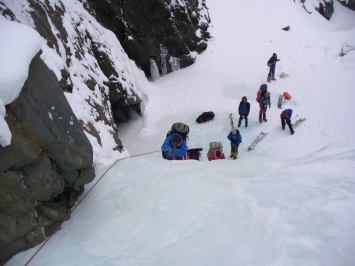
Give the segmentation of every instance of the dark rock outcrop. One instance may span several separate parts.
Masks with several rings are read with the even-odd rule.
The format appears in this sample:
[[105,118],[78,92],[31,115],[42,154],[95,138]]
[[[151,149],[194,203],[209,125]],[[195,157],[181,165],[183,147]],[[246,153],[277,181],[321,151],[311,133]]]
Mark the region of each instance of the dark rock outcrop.
[[93,14],[103,26],[113,31],[119,40],[128,56],[136,62],[137,66],[144,70],[147,77],[151,76],[150,69],[150,59],[154,59],[157,64],[160,74],[165,74],[173,71],[169,62],[171,58],[175,58],[180,61],[180,67],[183,68],[193,64],[194,60],[190,54],[191,50],[200,53],[207,48],[206,40],[211,37],[207,31],[210,20],[205,2],[205,0],[193,0],[176,1],[176,5],[172,4],[170,0],[88,0],[89,6],[86,6],[89,12]]
[[320,13],[320,14],[328,20],[330,20],[331,17],[334,11],[333,1],[329,2],[322,0],[324,1],[319,3],[319,7],[315,9]]
[[342,5],[347,7],[352,10],[355,11],[355,0],[348,0],[346,1],[342,0],[338,0]]
[[28,78],[18,98],[11,104],[6,107],[7,116],[5,119],[12,133],[12,140],[11,145],[0,148],[0,263],[3,263],[13,255],[36,245],[43,241],[67,215],[77,198],[83,190],[84,184],[91,182],[95,175],[92,165],[92,148],[80,125],[67,101],[55,75],[37,55],[30,65]]

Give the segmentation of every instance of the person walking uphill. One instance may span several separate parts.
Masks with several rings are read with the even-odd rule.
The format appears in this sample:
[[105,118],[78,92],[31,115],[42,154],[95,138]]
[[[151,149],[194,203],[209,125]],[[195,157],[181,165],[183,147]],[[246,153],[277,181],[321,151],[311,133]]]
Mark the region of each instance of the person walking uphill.
[[245,120],[245,127],[249,126],[248,125],[248,117],[250,110],[250,105],[248,101],[247,103],[247,98],[245,95],[242,99],[242,101],[240,103],[238,111],[240,116],[239,118],[238,127],[240,127],[243,117]]
[[268,76],[267,81],[270,82],[270,80],[276,80],[275,78],[275,74],[276,62],[281,60],[279,59],[277,59],[277,54],[275,53],[273,53],[273,56],[268,60],[267,64],[269,67],[269,72]]
[[174,133],[166,138],[161,148],[165,155],[165,159],[170,160],[183,160],[187,152],[187,147],[186,142],[187,141],[183,140],[182,136],[176,133]]
[[286,122],[290,130],[292,136],[295,133],[292,126],[291,121],[292,111],[293,113],[292,109],[286,109],[281,113],[280,118],[281,118],[282,130],[286,130],[285,129]]
[[234,159],[235,161],[237,158],[238,152],[238,148],[240,144],[241,142],[242,144],[242,138],[238,130],[234,129],[230,132],[230,133],[227,138],[231,141],[231,153],[230,157]]
[[259,122],[262,123],[262,121],[267,122],[266,115],[267,107],[268,105],[270,109],[271,107],[270,93],[267,90],[267,86],[266,84],[262,84],[260,87],[260,90],[258,91],[256,101],[259,102],[260,109],[259,114]]

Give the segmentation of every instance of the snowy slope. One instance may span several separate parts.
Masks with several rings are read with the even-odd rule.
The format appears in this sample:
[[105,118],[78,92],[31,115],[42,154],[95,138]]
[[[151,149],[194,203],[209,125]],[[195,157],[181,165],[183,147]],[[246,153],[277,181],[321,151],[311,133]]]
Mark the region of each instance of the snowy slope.
[[[355,138],[353,107],[355,74],[355,64],[350,51],[342,58],[340,54],[344,43],[350,44],[355,32],[355,13],[335,3],[335,14],[329,22],[314,11],[311,15],[307,14],[300,3],[280,0],[260,0],[257,5],[248,1],[208,0],[213,26],[210,32],[215,38],[193,66],[170,74],[150,84],[145,89],[149,96],[147,115],[120,127],[120,136],[131,155],[159,150],[172,123],[179,121],[190,125],[189,147],[204,147],[204,154],[200,161],[169,162],[162,159],[160,152],[119,161],[106,175],[88,196],[61,229],[44,247],[29,265],[259,265],[353,266],[355,259],[355,178]],[[247,96],[251,105],[248,128],[240,127],[243,139],[238,161],[228,160],[208,162],[205,155],[210,141],[222,141],[228,156],[229,144],[226,138],[230,129],[228,115],[236,112],[242,96]],[[275,51],[281,60],[276,67],[276,74],[285,73],[287,77],[268,84],[272,99],[272,108],[267,112],[268,122],[260,124],[258,120],[258,104],[254,101],[259,86],[266,81],[267,69],[266,62]],[[276,107],[278,94],[288,91],[294,98],[283,107],[294,109],[294,116],[307,117],[307,121],[295,128],[296,134],[291,136],[288,130],[282,131],[279,116],[281,110]],[[21,265],[26,263],[39,247],[17,255],[6,265]],[[195,119],[201,112],[210,110],[216,112],[216,120],[205,124],[196,124]],[[268,136],[252,151],[247,151],[248,145],[261,130],[269,132]],[[97,179],[104,173],[106,169],[97,169]],[[289,24],[292,29],[288,32],[280,30]],[[89,183],[87,190],[94,185]]]

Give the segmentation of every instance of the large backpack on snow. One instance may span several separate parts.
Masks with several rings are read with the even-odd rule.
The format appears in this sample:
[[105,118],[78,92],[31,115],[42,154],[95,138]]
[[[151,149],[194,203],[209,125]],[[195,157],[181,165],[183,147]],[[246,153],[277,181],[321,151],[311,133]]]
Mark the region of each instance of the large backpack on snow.
[[203,112],[196,120],[197,123],[203,123],[208,121],[213,120],[213,119],[215,116],[214,112],[210,111],[208,112]]

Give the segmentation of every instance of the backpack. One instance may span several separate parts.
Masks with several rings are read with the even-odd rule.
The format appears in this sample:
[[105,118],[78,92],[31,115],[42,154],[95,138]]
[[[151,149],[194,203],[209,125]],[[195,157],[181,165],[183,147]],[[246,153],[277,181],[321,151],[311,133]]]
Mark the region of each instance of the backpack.
[[197,123],[203,123],[208,121],[213,120],[213,119],[215,116],[214,112],[210,111],[211,112],[203,112],[196,120]]
[[223,144],[220,142],[210,142],[209,147],[210,145],[210,149],[217,149],[221,151],[223,151]]
[[186,142],[189,131],[189,126],[185,124],[178,122],[173,124],[170,131],[168,132],[166,137],[167,137],[175,133],[176,133],[182,136],[182,137]]
[[216,150],[220,150],[221,153],[223,153],[223,146],[221,142],[210,142],[209,146],[210,148],[208,152],[207,153],[207,157],[209,158]]
[[204,149],[200,148],[195,148],[187,150],[187,158],[185,159],[189,159],[198,160],[200,159],[201,151]]

